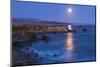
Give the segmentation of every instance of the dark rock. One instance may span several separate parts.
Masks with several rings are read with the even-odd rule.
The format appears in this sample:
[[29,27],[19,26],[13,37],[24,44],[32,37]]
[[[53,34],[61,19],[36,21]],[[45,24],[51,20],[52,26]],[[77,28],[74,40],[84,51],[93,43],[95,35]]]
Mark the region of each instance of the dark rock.
[[42,41],[44,42],[48,42],[49,41],[49,37],[47,35],[43,35],[41,38]]
[[87,31],[87,29],[83,28],[85,29],[82,29],[83,32]]

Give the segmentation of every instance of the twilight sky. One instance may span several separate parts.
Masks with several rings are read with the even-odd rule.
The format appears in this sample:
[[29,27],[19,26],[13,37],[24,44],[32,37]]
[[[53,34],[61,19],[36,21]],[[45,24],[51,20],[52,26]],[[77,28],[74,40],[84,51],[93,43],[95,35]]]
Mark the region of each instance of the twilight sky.
[[[27,18],[32,19],[32,18],[44,20],[51,21],[55,21],[67,23],[67,22],[69,23],[88,24],[95,24],[95,13],[96,9],[95,11],[95,6],[87,6],[75,5],[55,4],[40,3],[28,2],[20,2],[16,1],[18,2],[13,1],[12,4],[12,8],[11,6],[12,10],[11,8],[12,13],[12,17],[17,18]],[[69,7],[71,10],[72,8],[72,12],[68,12]]]

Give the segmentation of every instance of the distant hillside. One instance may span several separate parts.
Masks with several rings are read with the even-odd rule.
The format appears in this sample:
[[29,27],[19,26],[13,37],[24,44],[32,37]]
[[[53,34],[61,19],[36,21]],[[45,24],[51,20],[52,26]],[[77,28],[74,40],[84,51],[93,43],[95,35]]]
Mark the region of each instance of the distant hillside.
[[69,24],[71,23],[69,23],[58,22],[52,21],[53,22],[49,21],[46,21],[38,19],[33,19],[35,18],[30,19],[26,18],[13,18],[12,21],[13,24],[17,23],[18,24],[39,24],[51,26],[65,26]]

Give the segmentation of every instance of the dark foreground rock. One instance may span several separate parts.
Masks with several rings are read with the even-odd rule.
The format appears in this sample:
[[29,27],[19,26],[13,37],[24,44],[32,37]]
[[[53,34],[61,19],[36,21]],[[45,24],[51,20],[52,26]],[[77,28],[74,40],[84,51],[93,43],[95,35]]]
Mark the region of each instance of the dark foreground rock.
[[13,51],[12,54],[12,66],[14,66],[27,65],[36,64],[38,61],[38,54],[36,53],[27,53],[20,51],[21,52],[15,51]]

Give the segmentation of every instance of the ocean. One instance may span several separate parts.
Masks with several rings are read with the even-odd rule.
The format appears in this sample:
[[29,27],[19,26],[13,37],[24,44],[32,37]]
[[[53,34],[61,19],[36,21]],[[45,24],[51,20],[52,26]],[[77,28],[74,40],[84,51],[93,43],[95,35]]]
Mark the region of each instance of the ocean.
[[[76,32],[72,32],[66,33],[68,32],[64,33],[66,32],[56,33],[47,33],[49,38],[49,41],[47,42],[40,41],[36,42],[31,42],[31,47],[30,45],[28,46],[27,46],[28,44],[20,48],[18,47],[14,47],[16,48],[12,50],[16,52],[16,58],[17,58],[15,61],[15,65],[22,65],[37,64],[41,64],[62,63],[77,62],[91,61],[95,61],[96,59],[96,32],[93,30],[95,30],[94,28],[96,27],[89,27],[89,31]],[[33,57],[35,52],[36,56],[34,56],[38,59],[34,59],[37,61],[33,62],[34,58],[32,58],[32,55]],[[28,58],[28,60],[24,58],[24,56],[26,57],[25,55],[29,55],[28,56],[26,56],[31,58]],[[23,54],[21,53],[25,53],[24,54],[22,57],[18,56],[18,58],[17,55]],[[21,58],[23,57],[23,60],[20,60],[20,58]],[[13,55],[15,56],[14,53]]]

